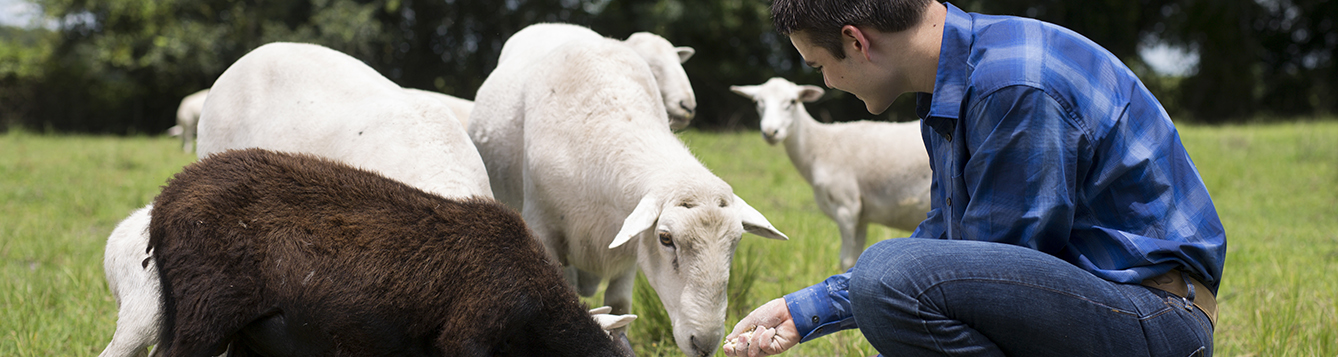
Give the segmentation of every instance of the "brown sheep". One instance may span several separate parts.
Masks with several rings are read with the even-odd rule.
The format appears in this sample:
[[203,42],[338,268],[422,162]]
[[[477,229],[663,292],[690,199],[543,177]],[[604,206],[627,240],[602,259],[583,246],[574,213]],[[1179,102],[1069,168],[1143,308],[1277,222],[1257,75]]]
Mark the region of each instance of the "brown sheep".
[[216,355],[232,345],[232,354],[292,355],[571,356],[609,356],[625,354],[595,323],[518,215],[496,201],[477,198],[460,201],[439,197],[373,173],[314,156],[249,149],[216,154],[191,165],[173,177],[153,203],[149,247],[156,262],[162,290],[163,316],[160,345],[167,357]]

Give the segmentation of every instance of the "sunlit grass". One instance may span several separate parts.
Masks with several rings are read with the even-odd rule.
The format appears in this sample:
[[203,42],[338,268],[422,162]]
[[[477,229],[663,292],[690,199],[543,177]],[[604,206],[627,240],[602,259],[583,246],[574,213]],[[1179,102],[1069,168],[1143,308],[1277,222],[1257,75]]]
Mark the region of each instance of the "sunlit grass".
[[[1338,356],[1338,120],[1317,122],[1210,127],[1181,126],[1182,138],[1209,188],[1229,237],[1225,277],[1218,298],[1221,308],[1215,351],[1218,356]],[[103,277],[101,262],[106,237],[117,222],[152,199],[166,179],[195,158],[180,151],[178,140],[162,137],[63,136],[13,132],[0,134],[0,356],[82,356],[99,354],[115,328],[116,308]],[[727,329],[761,303],[815,283],[838,271],[839,238],[835,224],[817,209],[810,189],[787,160],[783,147],[767,146],[756,132],[706,133],[691,131],[679,135],[702,161],[792,239],[782,242],[745,234],[732,267]],[[630,336],[640,356],[679,356],[666,317],[643,279],[638,285],[633,312],[641,316],[630,328]],[[805,343],[787,354],[793,356],[870,356],[877,352],[853,329]],[[869,229],[870,243],[908,233],[876,226]]]

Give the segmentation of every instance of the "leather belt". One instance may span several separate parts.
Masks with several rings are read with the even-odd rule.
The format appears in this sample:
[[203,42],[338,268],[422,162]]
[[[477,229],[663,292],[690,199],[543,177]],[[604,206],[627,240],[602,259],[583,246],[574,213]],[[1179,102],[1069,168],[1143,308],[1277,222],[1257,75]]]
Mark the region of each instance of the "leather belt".
[[[1142,285],[1171,293],[1188,301],[1205,313],[1215,329],[1217,318],[1217,305],[1214,294],[1201,282],[1180,270],[1172,270],[1164,274],[1141,281]],[[1186,285],[1186,279],[1191,283]]]

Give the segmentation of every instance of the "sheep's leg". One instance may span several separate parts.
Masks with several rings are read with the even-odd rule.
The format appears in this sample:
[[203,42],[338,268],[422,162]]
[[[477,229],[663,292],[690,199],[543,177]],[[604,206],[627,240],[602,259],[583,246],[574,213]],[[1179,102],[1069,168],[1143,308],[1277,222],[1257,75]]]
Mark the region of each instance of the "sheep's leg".
[[153,293],[153,301],[144,301],[137,296],[127,296],[128,299],[121,304],[117,322],[117,329],[110,343],[98,357],[130,356],[141,357],[148,355],[147,347],[155,344],[158,333],[158,307],[157,294]]
[[605,291],[604,298],[604,304],[612,308],[611,314],[618,315],[629,314],[633,295],[633,290],[636,274],[636,267],[610,278],[609,284]]
[[840,233],[842,242],[841,241],[840,256],[841,270],[844,271],[854,266],[855,263],[862,250],[863,237],[857,237],[858,223],[848,217],[842,217],[836,219]]
[[597,292],[601,282],[602,282],[602,277],[593,273],[578,269],[576,269],[578,276],[577,290],[580,295],[588,297],[593,295]]
[[122,329],[118,323],[118,332],[114,334],[112,341],[109,344],[101,353],[98,357],[111,357],[126,356],[143,357],[148,355],[148,351],[147,347],[152,344],[148,336],[140,333],[130,333]]
[[[869,223],[864,220],[860,220],[856,225],[852,243],[850,248],[851,250],[850,254],[853,258],[850,263],[850,266],[853,266],[865,248],[867,243],[867,230]],[[844,266],[843,270],[850,268]]]
[[851,187],[852,185],[822,185],[814,184],[815,199],[822,210],[836,222],[841,236],[840,260],[842,272],[853,266],[863,249],[864,237],[862,233],[864,224],[860,221],[860,214],[862,207],[859,198],[858,190]]
[[[627,271],[610,278],[608,286],[605,291],[604,296],[604,304],[612,308],[611,314],[618,315],[629,314],[632,301],[633,291],[637,269],[634,267]],[[609,335],[627,352],[629,356],[634,356],[631,347],[626,335],[627,329],[627,325],[619,328],[608,330]]]
[[187,153],[192,153],[194,150],[194,142],[196,134],[196,127],[198,124],[182,126],[183,131],[182,132],[181,137],[183,141],[183,151]]
[[[159,272],[165,277],[164,281],[175,281],[181,287],[167,286],[163,290],[172,291],[177,298],[162,311],[166,314],[170,308],[175,312],[174,325],[163,325],[164,333],[172,333],[171,345],[162,353],[169,357],[196,356],[215,356],[225,352],[233,337],[255,318],[255,306],[264,306],[256,299],[260,292],[245,288],[256,283],[249,277],[234,276],[226,271],[208,270],[202,266],[220,266],[218,262],[207,262],[193,267],[181,267],[179,271]],[[208,256],[185,251],[179,256]],[[159,269],[168,269],[161,259]],[[194,297],[183,301],[181,297]]]

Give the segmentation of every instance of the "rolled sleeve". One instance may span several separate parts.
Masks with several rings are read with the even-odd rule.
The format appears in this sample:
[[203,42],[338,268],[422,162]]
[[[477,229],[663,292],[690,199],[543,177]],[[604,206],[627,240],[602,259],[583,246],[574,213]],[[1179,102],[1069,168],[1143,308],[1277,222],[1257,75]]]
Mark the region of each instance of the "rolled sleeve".
[[850,271],[845,273],[832,276],[822,282],[787,295],[784,298],[792,318],[800,335],[802,336],[801,343],[842,330],[849,329],[857,327],[850,309],[848,286]]

